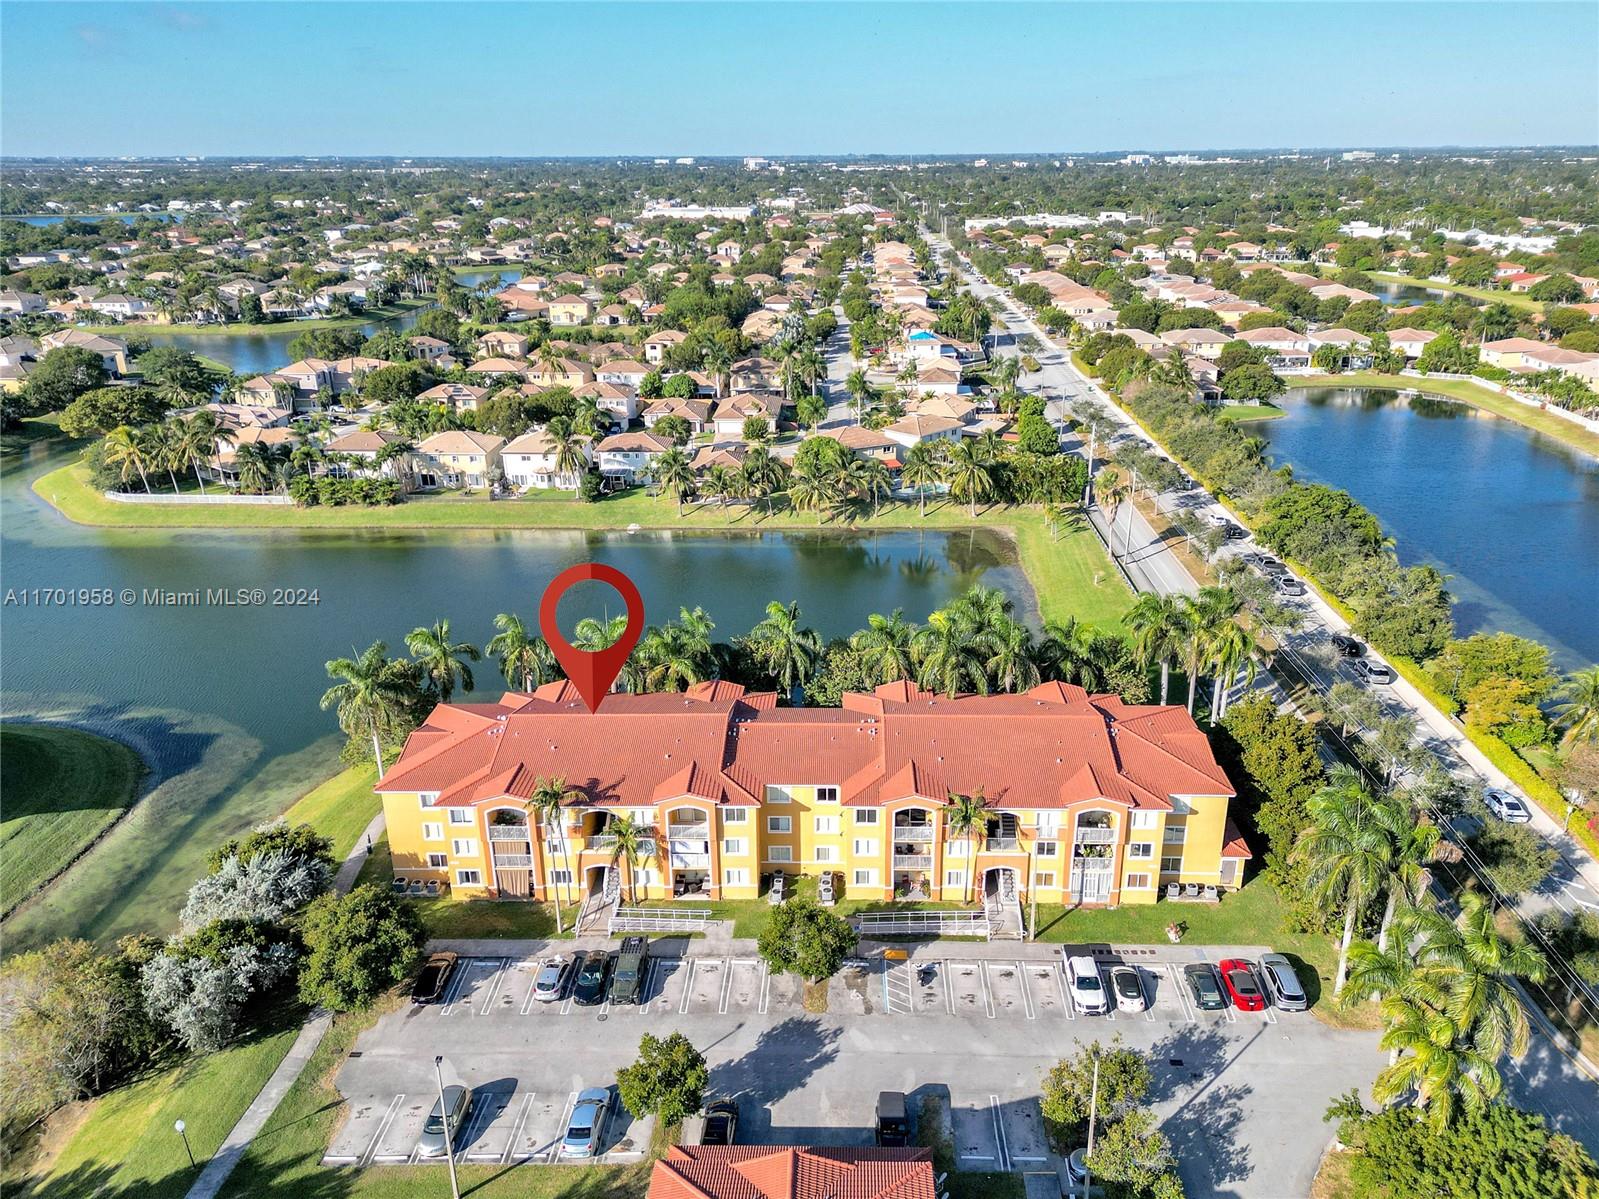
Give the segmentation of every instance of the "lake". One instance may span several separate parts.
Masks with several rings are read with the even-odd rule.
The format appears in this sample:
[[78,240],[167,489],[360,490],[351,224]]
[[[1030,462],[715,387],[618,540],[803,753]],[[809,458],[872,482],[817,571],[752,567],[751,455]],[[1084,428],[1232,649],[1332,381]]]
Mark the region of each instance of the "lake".
[[1275,460],[1292,464],[1296,477],[1330,484],[1349,491],[1378,517],[1404,563],[1430,563],[1451,576],[1458,632],[1506,630],[1549,644],[1561,668],[1572,669],[1599,661],[1599,462],[1526,427],[1460,403],[1428,397],[1406,400],[1393,391],[1300,387],[1283,398],[1287,418],[1252,425]]
[[[680,605],[701,605],[716,619],[718,640],[747,631],[771,599],[798,602],[806,622],[830,638],[863,626],[868,613],[901,607],[915,621],[977,582],[1003,587],[1036,624],[1032,593],[1005,537],[991,533],[689,535],[518,531],[354,532],[156,532],[90,529],[69,524],[29,491],[28,481],[61,459],[37,458],[0,476],[5,588],[131,588],[137,593],[243,587],[316,589],[316,605],[251,608],[164,606],[149,603],[81,608],[4,607],[3,711],[9,716],[48,713],[117,734],[139,745],[173,778],[142,824],[120,830],[58,893],[6,924],[10,947],[73,931],[106,938],[149,924],[167,927],[211,845],[275,813],[332,769],[340,741],[334,718],[317,707],[328,682],[323,663],[382,639],[398,654],[410,629],[448,616],[454,636],[482,647],[492,636],[494,614],[513,610],[533,624],[544,584],[566,566],[589,559],[613,564],[637,581],[652,624],[673,618]],[[493,662],[478,668],[478,695],[497,696],[503,686]],[[576,593],[562,608],[563,621],[578,617]]]
[[1412,306],[1449,299],[1464,300],[1469,303],[1478,303],[1469,297],[1463,296],[1440,289],[1405,283],[1397,283],[1373,278],[1371,285],[1365,289],[1376,295],[1384,305],[1399,307]]
[[60,224],[70,220],[89,223],[109,219],[116,219],[127,225],[131,225],[141,218],[162,221],[182,222],[185,214],[169,212],[144,213],[22,214],[0,216],[0,220],[12,220],[36,227],[45,227]]
[[[154,344],[175,346],[222,363],[237,374],[248,377],[273,371],[295,360],[288,347],[300,333],[308,331],[300,322],[286,322],[269,331],[244,335],[193,330],[169,331],[158,328],[135,328],[130,330],[148,338]],[[518,270],[484,270],[461,273],[456,278],[466,288],[474,288],[481,280],[498,278],[500,286],[507,286],[522,276]],[[409,329],[415,326],[423,308],[399,316],[367,323],[361,327],[369,335],[381,328]]]

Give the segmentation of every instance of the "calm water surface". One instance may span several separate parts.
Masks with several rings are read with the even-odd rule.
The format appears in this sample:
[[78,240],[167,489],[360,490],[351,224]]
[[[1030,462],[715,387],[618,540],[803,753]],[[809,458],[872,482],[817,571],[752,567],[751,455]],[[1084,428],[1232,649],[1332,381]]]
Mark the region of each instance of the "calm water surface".
[[1550,644],[1561,666],[1568,669],[1599,661],[1599,462],[1525,427],[1462,404],[1430,398],[1405,400],[1392,391],[1310,388],[1291,391],[1285,399],[1287,418],[1253,425],[1275,460],[1293,465],[1296,476],[1345,488],[1378,516],[1404,563],[1430,563],[1451,576],[1456,622],[1461,633],[1505,629]]

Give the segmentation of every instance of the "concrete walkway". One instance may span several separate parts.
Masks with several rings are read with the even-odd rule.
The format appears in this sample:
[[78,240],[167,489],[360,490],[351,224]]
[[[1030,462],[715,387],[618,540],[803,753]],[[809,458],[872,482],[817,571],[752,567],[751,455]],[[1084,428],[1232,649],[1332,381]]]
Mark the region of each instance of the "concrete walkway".
[[[287,1054],[204,1168],[200,1176],[187,1193],[187,1199],[215,1199],[252,1140],[262,1129],[292,1085],[296,1082],[331,1025],[332,1015],[319,1008],[311,1014]],[[385,830],[381,811],[368,825],[336,873],[333,890],[344,895],[352,889],[369,852],[368,848]]]

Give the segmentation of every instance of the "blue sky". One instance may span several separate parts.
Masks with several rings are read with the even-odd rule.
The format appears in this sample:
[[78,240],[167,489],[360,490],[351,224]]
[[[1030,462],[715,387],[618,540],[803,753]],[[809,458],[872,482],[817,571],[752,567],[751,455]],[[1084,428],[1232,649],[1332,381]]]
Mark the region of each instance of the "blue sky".
[[49,3],[9,0],[0,5],[0,152],[11,155],[303,154],[496,155],[959,153],[1380,145],[1590,144],[1599,139],[1599,4],[1577,3],[1027,3],[521,3]]

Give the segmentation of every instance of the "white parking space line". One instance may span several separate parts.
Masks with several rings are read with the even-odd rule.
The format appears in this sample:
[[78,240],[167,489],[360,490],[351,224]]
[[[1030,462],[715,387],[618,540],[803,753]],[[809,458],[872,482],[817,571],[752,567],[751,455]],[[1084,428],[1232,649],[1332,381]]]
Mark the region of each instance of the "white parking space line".
[[1234,1005],[1228,1000],[1224,1011],[1226,1019],[1229,1024],[1237,1024],[1237,1011]]
[[764,1014],[769,1011],[770,1001],[770,988],[771,976],[769,968],[762,968],[762,982],[758,1006],[758,1012]]
[[533,1106],[536,1096],[535,1092],[527,1092],[521,1108],[513,1123],[512,1134],[500,1159],[502,1164],[509,1162],[522,1135],[530,1112]]
[[474,959],[462,959],[457,962],[441,1011],[441,1015],[447,1016],[451,1014],[452,1009],[464,986]]
[[1268,1002],[1267,1006],[1262,1010],[1261,1015],[1265,1023],[1275,1025],[1278,1021],[1273,1006]]
[[1169,965],[1165,968],[1172,981],[1173,989],[1185,1022],[1196,1022],[1197,1017],[1189,1006],[1188,997],[1185,992],[1182,977],[1176,965]]
[[1030,988],[1027,978],[1027,972],[1023,963],[1018,960],[1015,965],[1018,982],[1022,992],[1026,1017],[1030,1020],[1035,1019],[1037,1014],[1030,992]]
[[989,984],[988,973],[986,969],[979,969],[984,1004],[988,1018],[993,1018],[995,1014],[994,1002]]
[[990,1094],[989,1098],[997,1148],[997,1169],[1002,1172],[1008,1172],[1012,1169],[1007,1138],[1003,1123],[1000,1102],[997,1095]]
[[942,970],[946,1000],[946,1011],[952,1015],[956,1013],[952,977],[953,973],[952,964],[946,960],[942,964]]
[[359,1161],[364,1164],[371,1161],[381,1137],[392,1122],[405,1097],[404,1093],[399,1093],[390,1104],[366,1148],[362,1151]]
[[579,1093],[574,1091],[569,1093],[564,1105],[560,1121],[546,1160],[552,1164],[560,1160],[560,1153],[566,1130],[569,1125],[572,1113]]
[[464,1129],[452,1130],[453,1141],[458,1147],[455,1153],[457,1163],[473,1160],[497,1161],[500,1155],[496,1153],[487,1157],[471,1154],[470,1150],[490,1122],[503,1112],[505,1105],[499,1094],[482,1095]]
[[689,958],[688,963],[688,973],[684,985],[683,994],[678,1010],[679,1014],[686,1014],[693,988],[694,974],[698,965],[698,958]]
[[509,960],[502,958],[497,960],[492,977],[492,982],[481,1004],[476,1010],[477,1015],[486,1015],[491,1010],[494,1000],[502,986],[509,967]]
[[536,997],[536,984],[539,973],[542,967],[542,960],[533,960],[528,966],[531,979],[526,998],[523,1003],[520,1010],[520,1015],[526,1015],[530,1013],[535,1003],[539,1002]]
[[720,992],[718,1012],[725,1015],[728,1010],[730,991],[733,971],[729,962],[723,972],[722,984]]

